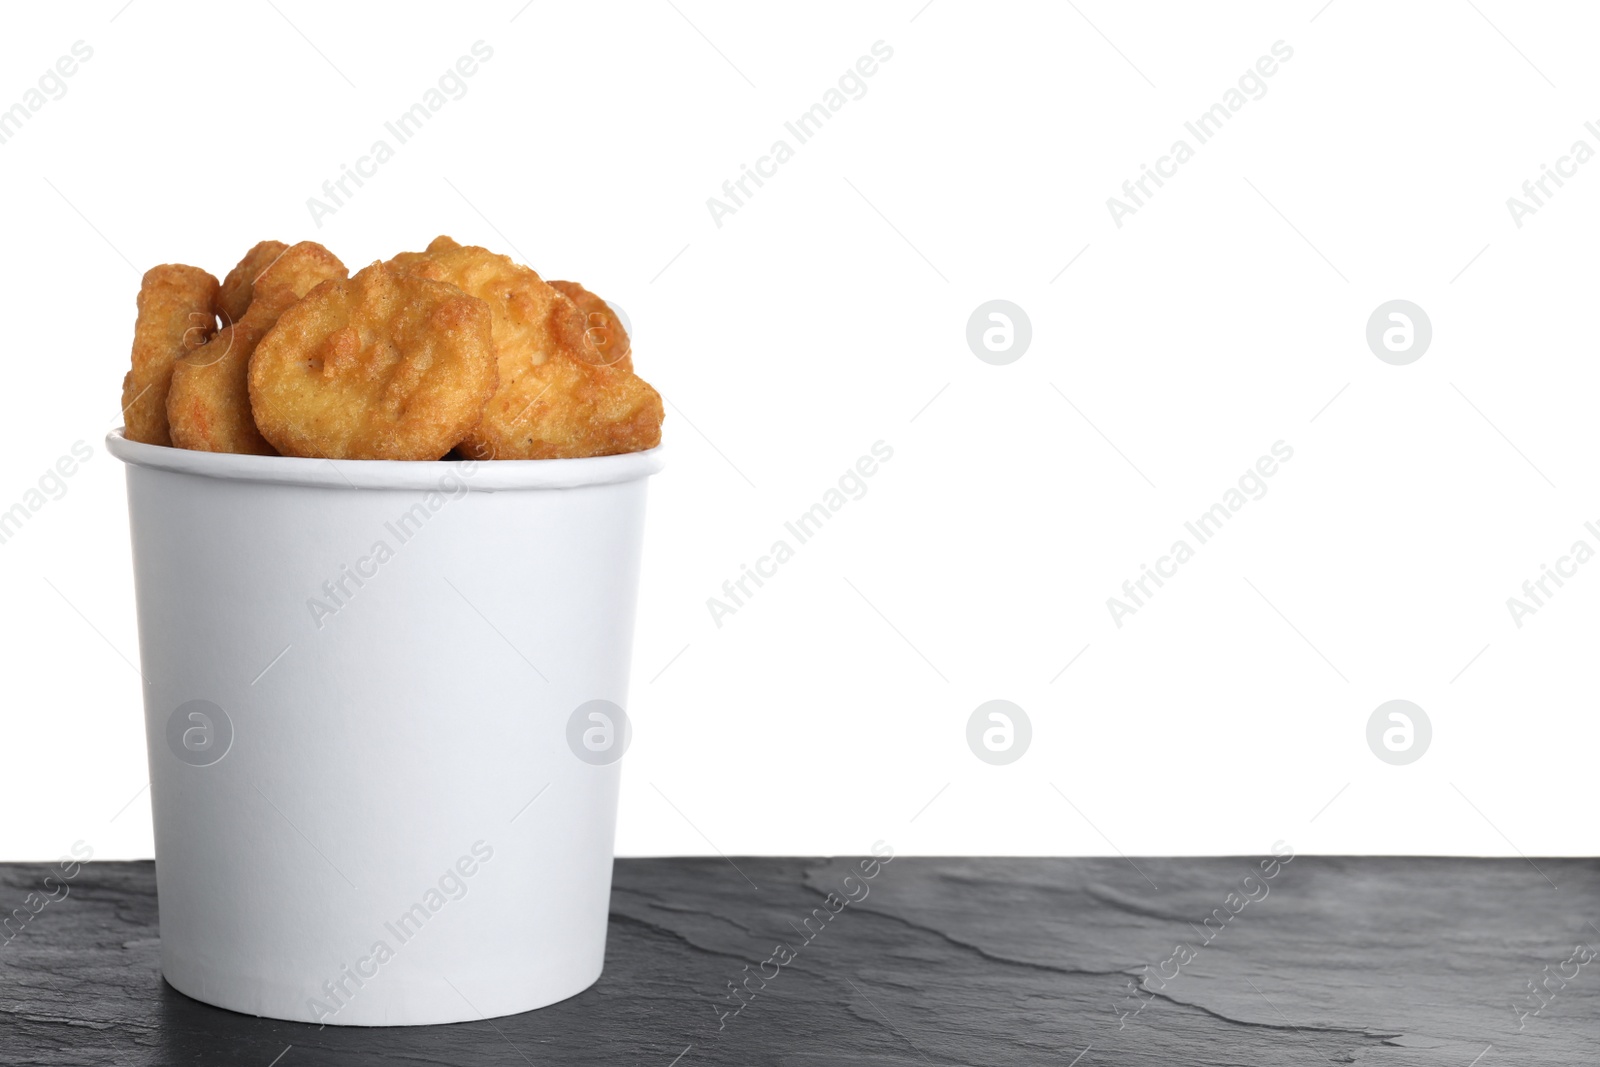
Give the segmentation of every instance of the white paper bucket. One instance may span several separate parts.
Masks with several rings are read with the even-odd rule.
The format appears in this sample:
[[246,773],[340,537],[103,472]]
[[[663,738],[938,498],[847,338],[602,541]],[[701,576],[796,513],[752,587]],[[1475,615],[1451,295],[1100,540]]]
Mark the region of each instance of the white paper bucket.
[[625,712],[647,478],[662,467],[660,451],[578,460],[469,462],[331,461],[194,452],[130,442],[114,431],[106,447],[126,465],[156,844],[163,975],[179,991],[213,1005],[271,1018],[353,1025],[440,1024],[528,1011],[574,995],[597,980],[603,966],[621,755],[630,734]]

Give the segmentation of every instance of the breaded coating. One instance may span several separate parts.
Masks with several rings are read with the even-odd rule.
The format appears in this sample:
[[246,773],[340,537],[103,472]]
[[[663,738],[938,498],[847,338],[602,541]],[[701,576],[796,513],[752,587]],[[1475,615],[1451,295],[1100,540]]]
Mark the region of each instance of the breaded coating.
[[[316,242],[301,242],[276,254],[263,271],[247,276],[246,292],[254,294],[241,318],[225,326],[210,342],[176,362],[166,407],[173,444],[181,448],[219,452],[268,455],[278,454],[255,426],[248,389],[248,366],[255,347],[284,311],[324,281],[347,279],[348,270],[331,252]],[[246,259],[278,242],[262,242]],[[243,264],[228,276],[232,282]]]
[[616,366],[629,371],[633,369],[631,358],[631,341],[620,319],[602,298],[586,289],[580,282],[558,280],[548,283],[574,302],[587,319],[582,354],[589,362],[607,366]]
[[501,359],[501,373],[507,380],[490,401],[478,426],[460,445],[461,452],[474,459],[544,459],[601,456],[647,450],[659,446],[664,412],[661,397],[650,385],[630,372],[599,366],[569,355],[535,366]]
[[486,301],[491,311],[500,383],[478,424],[459,444],[461,452],[475,459],[577,458],[645,450],[659,444],[663,409],[659,394],[631,372],[626,360],[607,366],[598,363],[602,350],[596,349],[593,363],[585,357],[589,324],[586,313],[571,299],[542,280],[534,271],[480,247],[459,245],[448,237],[439,237],[422,253],[404,253],[389,261],[398,270],[449,283]]
[[246,312],[251,301],[254,281],[290,246],[275,240],[266,240],[255,245],[226,276],[221,283],[218,301],[218,312],[224,327],[240,321]]
[[257,345],[249,362],[248,385],[254,418],[262,435],[284,455],[341,459],[439,460],[476,424],[497,383],[489,306],[454,286],[394,270],[379,261],[345,281],[324,282],[286,310]]
[[170,264],[154,267],[144,275],[137,299],[137,314],[130,371],[124,378],[122,398],[126,439],[163,446],[172,444],[165,409],[175,360],[209,340],[216,329],[217,280],[207,272],[193,266]]

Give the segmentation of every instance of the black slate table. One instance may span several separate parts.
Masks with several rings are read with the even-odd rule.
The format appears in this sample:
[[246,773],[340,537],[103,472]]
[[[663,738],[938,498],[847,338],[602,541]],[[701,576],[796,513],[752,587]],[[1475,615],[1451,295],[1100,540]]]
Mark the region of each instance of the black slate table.
[[[190,1000],[161,982],[153,865],[149,863],[87,863],[64,899],[50,905],[0,949],[0,1062],[9,1065],[452,1065],[919,1065],[969,1064],[1420,1065],[1459,1067],[1600,1063],[1600,911],[1600,861],[1299,857],[1263,879],[1259,859],[1035,859],[897,858],[844,896],[840,886],[860,861],[774,858],[618,860],[605,971],[598,984],[571,1000],[519,1016],[434,1027],[375,1029],[294,1024],[239,1015]],[[0,905],[9,910],[42,883],[46,866],[0,865]]]

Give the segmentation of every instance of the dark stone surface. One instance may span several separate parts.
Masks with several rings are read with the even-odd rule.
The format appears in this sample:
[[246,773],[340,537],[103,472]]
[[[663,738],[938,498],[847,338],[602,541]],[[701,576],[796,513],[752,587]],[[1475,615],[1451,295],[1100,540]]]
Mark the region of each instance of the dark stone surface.
[[[1572,963],[1576,946],[1599,946],[1600,861],[1301,857],[1264,882],[1241,883],[1260,859],[895,859],[868,884],[869,895],[830,918],[808,944],[799,928],[858,861],[786,859],[673,859],[618,861],[605,975],[596,986],[566,1002],[524,1015],[447,1026],[387,1029],[317,1027],[241,1016],[191,1001],[160,980],[153,865],[94,862],[0,950],[0,1062],[9,1065],[374,1065],[668,1064],[813,1065],[1076,1064],[1300,1065],[1590,1065],[1600,1062],[1600,962]],[[797,952],[758,996],[725,1020],[727,984],[755,971],[781,940]],[[46,865],[0,865],[0,905],[9,910],[42,886]],[[1156,972],[1181,943],[1195,952],[1164,985]],[[1527,983],[1547,983],[1539,1015],[1517,1016],[1536,1007]]]

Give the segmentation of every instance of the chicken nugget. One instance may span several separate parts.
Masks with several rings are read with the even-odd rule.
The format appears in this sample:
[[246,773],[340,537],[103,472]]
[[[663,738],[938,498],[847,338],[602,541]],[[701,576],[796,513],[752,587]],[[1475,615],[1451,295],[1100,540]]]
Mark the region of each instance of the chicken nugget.
[[478,421],[497,384],[489,305],[449,284],[397,271],[378,261],[346,281],[324,282],[286,310],[256,346],[249,362],[248,386],[255,422],[264,437],[284,455],[341,459],[437,460],[445,455]]
[[[278,253],[264,269],[246,278],[247,290],[252,297],[241,319],[228,324],[210,341],[176,363],[166,406],[172,441],[178,447],[205,451],[268,455],[278,454],[255,426],[248,389],[248,365],[255,347],[284,311],[324,281],[346,279],[349,271],[326,247],[314,242],[301,242]],[[260,250],[278,242],[263,242],[246,257],[247,261]],[[243,266],[228,275],[231,282]]]
[[533,270],[480,247],[459,245],[448,237],[437,238],[424,253],[403,253],[389,262],[399,270],[450,283],[486,301],[492,313],[499,385],[480,422],[460,444],[461,451],[474,459],[574,458],[623,453],[651,448],[659,443],[663,410],[660,396],[625,365],[603,365],[585,358],[587,317],[574,301],[542,280]]
[[632,371],[631,342],[619,316],[597,295],[586,289],[580,282],[550,281],[551,286],[573,301],[586,318],[585,343],[582,353],[589,362]]
[[255,245],[226,276],[221,283],[218,301],[218,311],[224,326],[236,323],[244,316],[251,301],[254,281],[290,246],[275,240],[266,240]]
[[165,446],[172,443],[165,408],[175,360],[207,341],[216,330],[216,304],[219,286],[215,277],[197,267],[175,264],[156,266],[144,274],[137,300],[137,314],[130,369],[123,382],[122,405],[125,418],[124,435],[129,440]]
[[472,459],[543,459],[592,457],[642,451],[659,445],[664,414],[662,401],[655,389],[631,372],[614,367],[598,366],[567,353],[537,365],[501,358],[502,386],[491,399],[478,426],[460,443],[460,450]]

